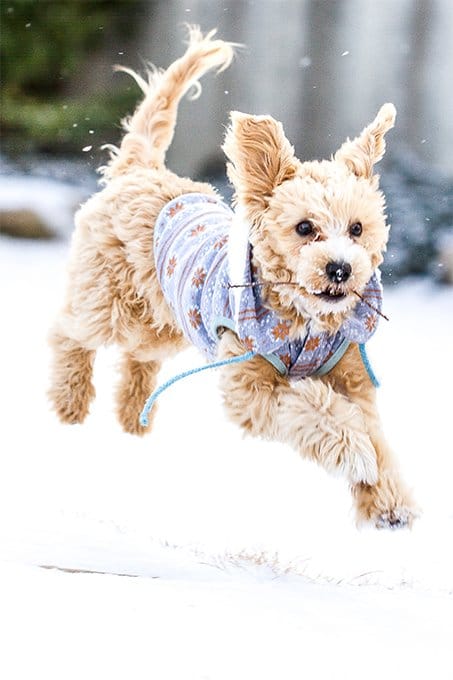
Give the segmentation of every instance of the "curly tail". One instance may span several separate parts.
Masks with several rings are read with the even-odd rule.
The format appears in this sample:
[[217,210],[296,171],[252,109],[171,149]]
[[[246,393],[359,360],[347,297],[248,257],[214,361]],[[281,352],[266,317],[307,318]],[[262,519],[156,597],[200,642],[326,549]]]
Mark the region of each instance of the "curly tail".
[[192,99],[197,98],[202,91],[198,80],[204,73],[217,66],[219,72],[227,68],[233,59],[235,44],[213,38],[217,30],[213,30],[203,36],[198,26],[189,26],[189,43],[185,54],[164,71],[152,68],[147,72],[147,81],[130,69],[117,65],[116,70],[123,71],[132,76],[143,91],[145,96],[132,116],[123,121],[123,126],[126,132],[119,149],[111,145],[105,145],[111,152],[110,163],[99,170],[106,179],[125,173],[132,166],[141,166],[149,168],[158,168],[164,165],[166,152],[173,138],[179,101],[191,87],[196,87]]

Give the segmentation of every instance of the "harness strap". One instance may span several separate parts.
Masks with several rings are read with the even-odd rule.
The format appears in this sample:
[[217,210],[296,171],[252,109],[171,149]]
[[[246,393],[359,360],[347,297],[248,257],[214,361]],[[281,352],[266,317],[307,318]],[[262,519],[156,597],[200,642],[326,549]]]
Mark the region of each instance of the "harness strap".
[[227,365],[239,363],[246,361],[256,356],[256,352],[250,351],[245,354],[227,359],[214,362],[183,372],[172,377],[155,390],[153,392],[147,400],[140,415],[139,421],[142,426],[145,427],[149,424],[149,414],[159,396],[167,389],[180,380],[205,370],[218,368]]

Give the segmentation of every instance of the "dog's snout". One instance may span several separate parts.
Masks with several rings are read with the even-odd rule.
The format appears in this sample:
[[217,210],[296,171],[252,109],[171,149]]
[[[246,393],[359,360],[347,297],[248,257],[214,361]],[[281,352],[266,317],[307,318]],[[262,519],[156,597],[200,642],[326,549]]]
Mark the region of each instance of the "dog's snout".
[[347,281],[353,271],[350,264],[346,262],[329,262],[326,266],[326,271],[327,275],[332,282],[337,283],[341,283]]

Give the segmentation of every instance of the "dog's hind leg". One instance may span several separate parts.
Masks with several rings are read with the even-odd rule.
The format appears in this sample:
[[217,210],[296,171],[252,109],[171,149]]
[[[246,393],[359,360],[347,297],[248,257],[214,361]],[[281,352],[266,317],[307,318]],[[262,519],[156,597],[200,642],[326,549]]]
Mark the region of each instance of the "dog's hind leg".
[[[319,380],[306,379],[291,386],[285,377],[280,376],[272,365],[261,357],[257,356],[243,364],[227,366],[223,372],[221,385],[227,410],[232,419],[252,434],[289,444],[303,456],[312,459],[332,473],[342,473],[352,485],[361,482],[372,484],[377,480],[376,455],[366,430],[360,408]],[[234,334],[228,331],[222,336],[220,350],[222,357],[238,356],[245,350]]]
[[[121,376],[116,391],[117,417],[124,431],[131,434],[144,435],[151,427],[151,422],[146,428],[139,424],[139,417],[146,400],[155,387],[158,373],[161,366],[161,361],[157,360],[140,361],[132,354],[124,352],[120,366]],[[156,408],[151,413],[150,422],[154,414]]]
[[50,387],[48,394],[55,411],[62,422],[71,424],[82,423],[88,414],[90,404],[96,394],[92,381],[93,366],[96,350],[110,340],[112,332],[111,318],[112,298],[111,274],[103,258],[90,243],[83,244],[79,238],[73,251],[72,269],[65,303],[50,334],[49,341],[52,353]]
[[140,344],[132,349],[130,346],[124,350],[120,366],[120,378],[116,391],[116,409],[117,417],[124,431],[131,434],[142,435],[151,429],[152,423],[157,407],[156,405],[150,414],[149,425],[145,427],[139,424],[139,418],[147,399],[156,387],[157,377],[163,361],[176,353],[185,346],[186,342],[179,331],[169,326],[164,326],[157,330],[153,326],[151,317],[147,325],[146,333],[142,333]]
[[92,376],[95,351],[84,348],[80,343],[56,331],[51,335],[50,342],[53,352],[53,360],[51,376],[51,384],[48,395],[59,418],[62,422],[70,424],[82,423],[88,414],[90,404],[95,395],[95,391],[92,381]]

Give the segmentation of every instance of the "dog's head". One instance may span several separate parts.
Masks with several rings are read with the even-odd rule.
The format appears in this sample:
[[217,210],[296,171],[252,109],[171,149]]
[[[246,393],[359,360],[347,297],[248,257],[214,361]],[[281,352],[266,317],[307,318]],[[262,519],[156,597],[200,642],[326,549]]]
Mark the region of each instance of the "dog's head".
[[235,201],[248,223],[254,259],[264,282],[291,282],[292,285],[268,286],[267,299],[271,307],[282,316],[300,322],[308,317],[316,319],[321,327],[332,331],[337,329],[357,302],[356,292],[360,294],[381,262],[388,238],[384,198],[379,188],[379,177],[373,171],[374,165],[383,157],[385,150],[384,134],[394,125],[396,112],[392,104],[384,104],[373,122],[355,139],[346,141],[329,161],[300,162],[295,156],[293,148],[285,137],[281,123],[268,116],[252,116],[233,112],[223,148],[229,160],[228,173],[235,189]]

